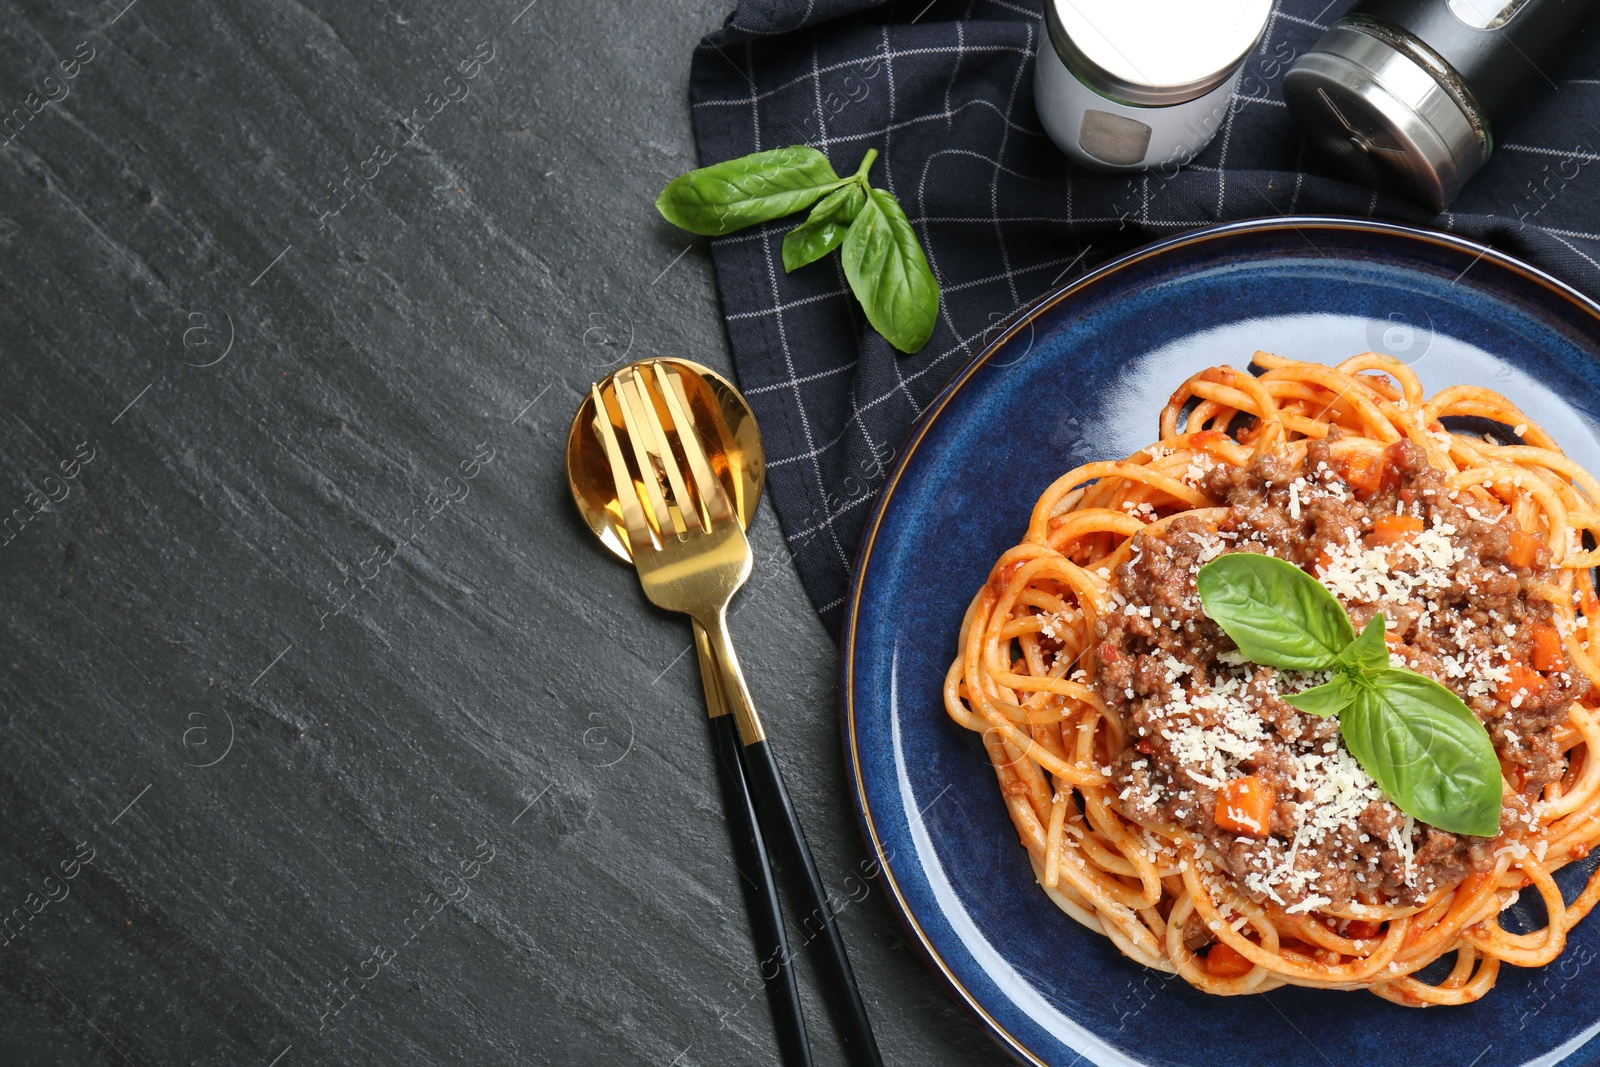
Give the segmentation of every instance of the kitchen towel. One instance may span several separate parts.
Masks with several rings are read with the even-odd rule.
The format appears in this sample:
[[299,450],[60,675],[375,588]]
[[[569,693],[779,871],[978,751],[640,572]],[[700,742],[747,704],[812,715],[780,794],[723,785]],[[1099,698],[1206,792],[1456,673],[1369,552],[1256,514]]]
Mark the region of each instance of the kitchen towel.
[[1225,220],[1288,214],[1360,215],[1443,229],[1505,249],[1596,297],[1600,292],[1600,71],[1600,33],[1593,33],[1557,87],[1514,130],[1444,215],[1339,179],[1299,133],[1281,99],[1281,75],[1350,4],[1340,0],[1279,0],[1211,146],[1175,175],[1102,175],[1071,166],[1043,132],[1034,108],[1031,77],[1040,31],[1038,0],[742,0],[723,28],[706,37],[692,58],[691,88],[694,129],[701,166],[761,150],[806,143],[826,153],[840,174],[852,173],[868,147],[880,150],[871,181],[896,195],[921,239],[942,290],[940,315],[930,343],[914,355],[899,354],[867,326],[834,256],[786,275],[782,269],[781,236],[795,221],[773,223],[712,240],[711,249],[737,375],[764,432],[770,489],[790,553],[815,607],[832,633],[840,631],[853,556],[872,500],[911,425],[937,393],[1013,312],[1115,254],[1155,239]]

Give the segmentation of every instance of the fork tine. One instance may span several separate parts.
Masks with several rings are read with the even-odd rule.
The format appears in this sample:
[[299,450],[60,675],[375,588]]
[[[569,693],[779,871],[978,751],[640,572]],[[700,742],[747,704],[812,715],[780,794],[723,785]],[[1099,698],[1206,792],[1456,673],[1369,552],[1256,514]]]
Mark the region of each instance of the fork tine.
[[591,386],[591,395],[595,409],[594,422],[596,431],[610,466],[631,556],[637,558],[640,553],[653,547],[651,531],[645,516],[633,477],[627,466],[625,455],[615,433],[614,426],[600,386],[597,382]]
[[708,529],[684,480],[682,472],[672,448],[672,437],[662,424],[655,400],[655,394],[647,377],[639,372],[639,366],[635,365],[632,369],[634,383],[642,398],[646,426],[667,478],[675,502],[687,528]]
[[673,422],[701,501],[712,523],[725,521],[732,517],[733,509],[723,485],[711,467],[693,422],[688,413],[689,403],[679,375],[659,362],[653,362],[652,367]]
[[645,410],[648,400],[643,396],[632,367],[625,367],[617,372],[614,381],[630,444],[641,473],[641,479],[648,502],[647,510],[653,514],[656,527],[663,539],[684,533],[681,518],[674,522],[671,508],[662,494],[658,472],[663,465],[658,452],[664,447],[659,438],[651,434],[645,422]]

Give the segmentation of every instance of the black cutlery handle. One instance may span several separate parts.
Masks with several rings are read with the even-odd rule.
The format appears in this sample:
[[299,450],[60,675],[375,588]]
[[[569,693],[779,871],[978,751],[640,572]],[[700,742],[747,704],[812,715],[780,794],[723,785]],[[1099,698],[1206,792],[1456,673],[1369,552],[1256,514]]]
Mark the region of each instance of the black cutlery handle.
[[835,1023],[848,1063],[855,1067],[882,1067],[883,1063],[850,963],[820,876],[768,742],[763,739],[743,746],[742,754],[746,780],[754,799],[768,841],[808,913],[801,923],[805,945],[817,942],[817,959],[823,994]]
[[774,877],[757,818],[755,804],[746,781],[740,757],[740,741],[733,715],[721,714],[709,719],[734,851],[756,943],[759,974],[763,981],[773,1016],[779,1049],[784,1067],[812,1067],[812,1060]]

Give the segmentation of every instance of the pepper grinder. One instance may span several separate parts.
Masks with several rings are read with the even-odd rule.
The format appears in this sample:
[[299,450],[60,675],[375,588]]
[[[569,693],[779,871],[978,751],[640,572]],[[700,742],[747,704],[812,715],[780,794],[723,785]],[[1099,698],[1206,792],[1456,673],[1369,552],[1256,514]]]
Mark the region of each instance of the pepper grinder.
[[1508,126],[1529,110],[1542,94],[1555,88],[1560,68],[1600,7],[1600,0],[1365,0],[1341,18],[1284,76],[1283,95],[1297,121],[1349,176],[1363,184],[1399,193],[1441,212],[1489,158]]

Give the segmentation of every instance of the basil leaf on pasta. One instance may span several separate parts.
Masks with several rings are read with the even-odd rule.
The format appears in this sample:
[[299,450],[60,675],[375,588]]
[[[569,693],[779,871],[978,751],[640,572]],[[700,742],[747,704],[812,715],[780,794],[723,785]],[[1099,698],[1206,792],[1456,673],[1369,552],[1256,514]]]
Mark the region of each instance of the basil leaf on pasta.
[[1393,804],[1419,821],[1453,833],[1490,837],[1498,833],[1501,812],[1502,776],[1495,750],[1484,726],[1459,698],[1434,680],[1405,668],[1389,668],[1370,672],[1339,721],[1345,745]]
[[1358,683],[1342,672],[1337,672],[1328,683],[1299,692],[1280,694],[1282,700],[1298,710],[1316,716],[1338,715],[1353,701]]
[[1355,671],[1375,671],[1388,667],[1390,662],[1386,638],[1386,620],[1381,612],[1372,617],[1358,637],[1341,652],[1338,658],[1340,665]]
[[668,222],[698,234],[717,236],[804,210],[830,191],[853,179],[840,179],[824,154],[805,145],[756,153],[692,171],[673,180],[661,191],[655,206]]
[[1239,552],[1223,555],[1202,566],[1197,577],[1197,588],[1205,613],[1218,624],[1252,662],[1293,670],[1319,670],[1333,666],[1356,635],[1344,609],[1326,588],[1302,570],[1283,560],[1260,554]]

